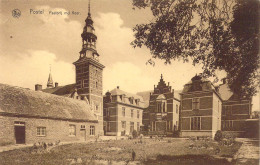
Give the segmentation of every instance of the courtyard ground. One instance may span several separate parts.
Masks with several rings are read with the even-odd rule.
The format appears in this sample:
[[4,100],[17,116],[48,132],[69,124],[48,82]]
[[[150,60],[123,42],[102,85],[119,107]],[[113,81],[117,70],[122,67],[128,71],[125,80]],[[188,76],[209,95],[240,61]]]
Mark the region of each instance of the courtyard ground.
[[259,159],[260,155],[259,154],[259,139],[255,139],[241,138],[237,138],[236,140],[243,143],[242,145],[236,154],[235,153],[234,159],[236,160],[236,164],[241,165],[256,165],[260,164]]
[[[242,143],[240,142],[236,142],[231,146],[221,145],[214,141],[207,139],[202,139],[198,140],[194,139],[182,139],[178,138],[174,139],[166,138],[162,139],[159,138],[155,139],[151,139],[119,140],[113,140],[83,143],[78,143],[61,145],[45,150],[36,150],[31,147],[9,151],[7,151],[0,153],[0,160],[1,164],[75,164],[106,164],[109,162],[113,164],[167,164],[234,164],[233,157],[240,147]],[[135,161],[131,161],[133,152],[136,154]]]

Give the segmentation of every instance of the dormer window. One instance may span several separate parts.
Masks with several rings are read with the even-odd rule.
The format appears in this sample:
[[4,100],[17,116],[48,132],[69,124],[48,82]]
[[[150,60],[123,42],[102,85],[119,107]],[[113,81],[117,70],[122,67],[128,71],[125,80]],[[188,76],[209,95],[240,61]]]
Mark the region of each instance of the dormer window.
[[133,98],[131,96],[129,99],[130,104],[133,104]]
[[112,96],[112,102],[116,102],[117,100],[117,96]]
[[140,100],[138,99],[134,100],[136,101],[136,105],[139,105]]

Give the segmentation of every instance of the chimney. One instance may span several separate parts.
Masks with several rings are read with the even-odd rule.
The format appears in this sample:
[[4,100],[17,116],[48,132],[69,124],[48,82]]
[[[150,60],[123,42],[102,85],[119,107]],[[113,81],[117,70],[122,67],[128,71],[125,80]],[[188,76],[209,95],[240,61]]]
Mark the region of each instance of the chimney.
[[35,84],[35,91],[42,91],[42,85],[38,84]]
[[55,88],[58,87],[58,82],[55,82]]
[[168,82],[168,86],[170,86],[170,82]]
[[117,86],[117,89],[119,89],[119,86]]

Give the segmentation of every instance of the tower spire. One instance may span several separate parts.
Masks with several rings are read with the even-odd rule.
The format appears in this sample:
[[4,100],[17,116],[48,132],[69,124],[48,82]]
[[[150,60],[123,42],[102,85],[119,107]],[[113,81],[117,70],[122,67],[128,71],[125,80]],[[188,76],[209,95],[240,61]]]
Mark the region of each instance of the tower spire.
[[88,14],[90,14],[90,0],[89,0],[88,7]]
[[50,71],[47,84],[47,88],[53,88],[53,81],[51,73],[51,64],[50,66]]

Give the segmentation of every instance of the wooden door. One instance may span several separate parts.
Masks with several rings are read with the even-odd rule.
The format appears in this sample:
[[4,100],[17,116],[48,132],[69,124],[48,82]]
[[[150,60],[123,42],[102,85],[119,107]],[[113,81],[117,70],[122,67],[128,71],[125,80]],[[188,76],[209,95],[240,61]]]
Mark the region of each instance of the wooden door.
[[14,127],[15,131],[15,134],[16,144],[25,144],[25,126],[16,126]]

